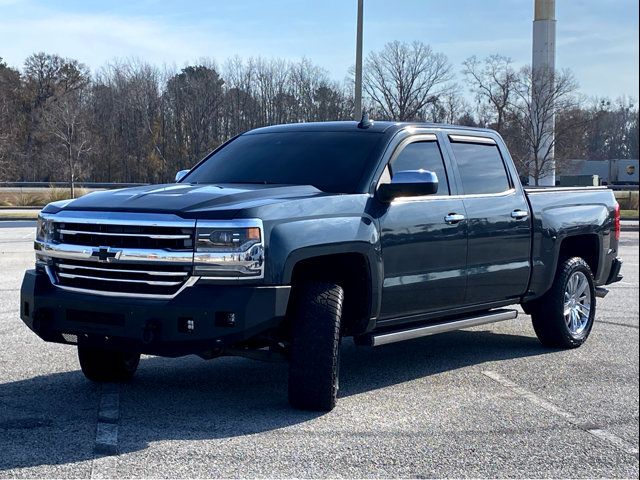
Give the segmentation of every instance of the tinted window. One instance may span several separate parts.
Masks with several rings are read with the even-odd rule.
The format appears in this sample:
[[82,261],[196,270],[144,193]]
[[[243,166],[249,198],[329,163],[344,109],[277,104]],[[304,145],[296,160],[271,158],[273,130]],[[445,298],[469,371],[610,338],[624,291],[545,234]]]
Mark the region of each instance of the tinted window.
[[240,136],[215,153],[186,177],[184,181],[190,183],[246,183],[269,184],[312,185],[323,191],[338,193],[353,193],[365,174],[375,167],[384,136],[377,133],[349,132],[281,132],[277,133],[251,134]]
[[465,194],[484,194],[504,192],[510,188],[507,173],[500,153],[496,145],[464,143],[451,143],[460,173]]
[[427,142],[416,142],[408,144],[400,153],[390,165],[392,176],[394,172],[409,170],[417,170],[421,169],[435,172],[438,178],[439,184],[437,195],[450,195],[447,176],[442,155],[436,141],[429,141]]

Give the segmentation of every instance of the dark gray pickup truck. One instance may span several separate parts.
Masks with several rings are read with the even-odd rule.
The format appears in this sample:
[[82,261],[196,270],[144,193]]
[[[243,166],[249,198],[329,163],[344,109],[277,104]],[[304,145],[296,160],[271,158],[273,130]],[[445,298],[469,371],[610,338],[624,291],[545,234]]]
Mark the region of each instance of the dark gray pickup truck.
[[132,378],[142,353],[167,356],[195,354],[207,359],[227,354],[289,361],[289,402],[298,409],[331,410],[336,402],[341,338],[351,336],[358,345],[374,346],[517,317],[517,310],[508,307],[519,303],[530,316],[541,343],[556,348],[578,347],[587,339],[594,323],[596,299],[608,293],[603,286],[619,280],[621,263],[618,259],[619,209],[612,192],[604,188],[524,189],[501,137],[493,131],[433,124],[360,121],[287,125],[256,129],[228,141],[187,172],[179,172],[176,183],[93,193],[75,200],[49,204],[38,219],[35,269],[26,272],[21,291],[21,319],[43,340],[77,345],[81,369],[91,381],[120,381]]

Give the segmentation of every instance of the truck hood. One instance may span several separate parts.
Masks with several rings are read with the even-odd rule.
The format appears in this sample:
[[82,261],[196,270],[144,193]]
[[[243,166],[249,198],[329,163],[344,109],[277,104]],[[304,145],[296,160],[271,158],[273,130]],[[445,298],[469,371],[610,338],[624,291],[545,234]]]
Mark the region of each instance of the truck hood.
[[171,213],[188,218],[232,218],[241,210],[286,201],[328,195],[312,186],[233,184],[217,185],[205,184],[165,184],[96,192],[84,196],[65,204],[55,210],[76,211],[118,211]]

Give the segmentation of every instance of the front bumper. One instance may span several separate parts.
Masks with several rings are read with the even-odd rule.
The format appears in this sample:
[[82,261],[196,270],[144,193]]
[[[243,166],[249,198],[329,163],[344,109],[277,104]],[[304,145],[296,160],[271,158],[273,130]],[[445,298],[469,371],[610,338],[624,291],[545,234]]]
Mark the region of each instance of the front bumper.
[[157,355],[174,356],[204,352],[234,346],[278,325],[285,316],[290,292],[290,286],[213,285],[200,282],[168,300],[111,297],[66,291],[53,285],[45,273],[29,270],[25,274],[21,289],[21,318],[27,326],[43,339],[50,342],[95,344],[102,347]]

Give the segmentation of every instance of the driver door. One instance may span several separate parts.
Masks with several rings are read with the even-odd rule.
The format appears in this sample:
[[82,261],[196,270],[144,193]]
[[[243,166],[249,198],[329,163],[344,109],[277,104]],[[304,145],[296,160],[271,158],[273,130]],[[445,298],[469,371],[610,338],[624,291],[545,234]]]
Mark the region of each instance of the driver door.
[[399,198],[390,203],[380,218],[382,255],[384,267],[384,278],[380,319],[384,319],[445,310],[464,305],[466,289],[467,225],[463,200],[452,196],[457,190],[435,134],[413,136],[400,144],[390,161],[381,182],[390,181],[394,172],[423,169],[435,172],[439,180],[438,193],[426,196]]

